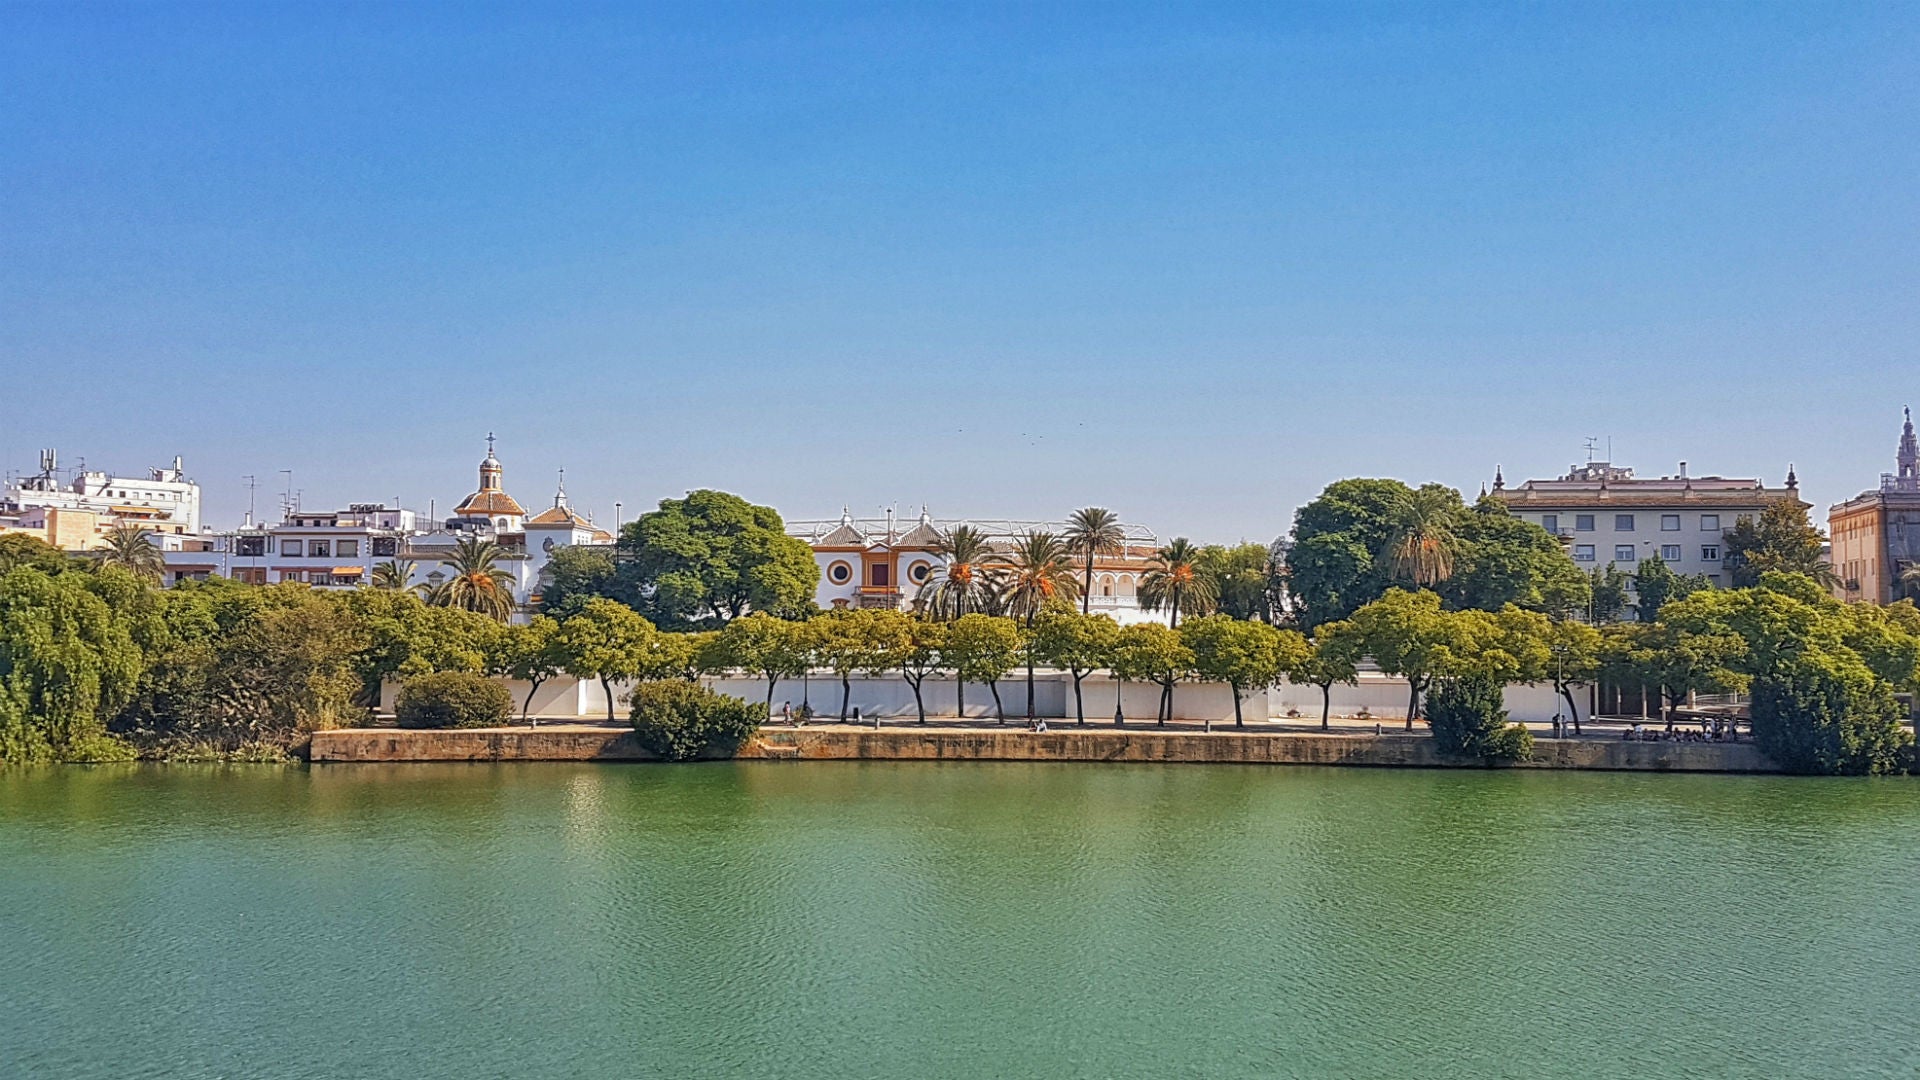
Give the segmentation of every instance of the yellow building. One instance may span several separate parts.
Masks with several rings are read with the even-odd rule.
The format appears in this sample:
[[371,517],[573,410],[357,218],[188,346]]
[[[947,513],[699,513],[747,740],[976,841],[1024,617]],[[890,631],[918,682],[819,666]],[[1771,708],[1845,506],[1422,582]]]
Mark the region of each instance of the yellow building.
[[1920,566],[1920,446],[1908,409],[1897,455],[1897,471],[1882,474],[1880,487],[1830,507],[1828,523],[1831,543],[1831,563],[1838,579],[1836,595],[1850,602],[1890,603],[1900,598],[1920,596],[1920,580],[1902,581],[1902,576]]

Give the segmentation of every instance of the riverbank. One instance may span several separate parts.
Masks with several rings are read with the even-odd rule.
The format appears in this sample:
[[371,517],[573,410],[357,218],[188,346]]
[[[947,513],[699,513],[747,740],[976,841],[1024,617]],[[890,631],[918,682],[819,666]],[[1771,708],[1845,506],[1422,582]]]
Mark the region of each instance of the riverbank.
[[[741,748],[738,758],[777,760],[900,760],[1215,763],[1423,768],[1483,768],[1480,759],[1443,756],[1426,734],[1167,730],[1155,729],[1069,728],[1037,733],[1020,728],[985,725],[870,728],[832,724],[802,728],[768,727]],[[314,733],[309,758],[318,763],[506,761],[646,761],[651,759],[622,724],[567,724],[471,730],[338,729]],[[1616,771],[1772,773],[1778,768],[1751,743],[1638,742],[1605,737],[1536,739],[1533,759],[1514,767]]]

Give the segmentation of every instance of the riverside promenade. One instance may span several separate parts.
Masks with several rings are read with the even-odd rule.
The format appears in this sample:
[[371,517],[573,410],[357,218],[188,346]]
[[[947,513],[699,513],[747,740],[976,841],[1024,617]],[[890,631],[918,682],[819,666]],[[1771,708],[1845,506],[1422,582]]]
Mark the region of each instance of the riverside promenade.
[[[1480,759],[1444,756],[1424,731],[1405,732],[1398,721],[1384,722],[1376,735],[1373,721],[1340,723],[1331,733],[1294,725],[1263,724],[1239,730],[1217,724],[1211,733],[1194,723],[1080,726],[1068,722],[1034,733],[1019,722],[955,722],[950,719],[882,726],[824,723],[798,727],[767,725],[735,755],[740,759],[803,761],[892,760],[1213,763],[1432,768],[1487,768]],[[545,721],[538,726],[459,730],[414,730],[380,727],[315,732],[308,756],[314,763],[529,761],[648,761],[627,725]],[[1779,771],[1752,743],[1622,741],[1617,728],[1573,738],[1536,738],[1533,759],[1505,767],[1626,771],[1766,773]]]

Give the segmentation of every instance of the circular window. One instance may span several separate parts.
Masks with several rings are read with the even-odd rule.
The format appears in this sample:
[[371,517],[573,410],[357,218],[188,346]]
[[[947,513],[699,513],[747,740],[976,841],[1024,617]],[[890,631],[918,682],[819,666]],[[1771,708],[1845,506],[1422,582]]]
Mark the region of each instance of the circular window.
[[930,564],[923,562],[912,564],[908,571],[908,577],[914,584],[924,584],[930,576],[931,568]]
[[827,571],[829,580],[836,584],[845,584],[851,579],[852,573],[850,565],[843,561],[836,561],[829,566]]

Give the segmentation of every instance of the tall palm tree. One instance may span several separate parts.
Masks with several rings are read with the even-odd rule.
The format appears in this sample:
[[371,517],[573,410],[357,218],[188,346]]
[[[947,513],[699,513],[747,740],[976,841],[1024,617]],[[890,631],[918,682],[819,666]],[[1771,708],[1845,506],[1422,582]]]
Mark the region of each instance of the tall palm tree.
[[[1059,537],[1047,532],[1029,532],[1019,539],[996,574],[1001,609],[1031,628],[1036,615],[1052,601],[1069,598],[1080,586],[1074,575],[1069,547]],[[1027,715],[1030,722],[1034,716],[1034,688],[1035,658],[1031,640],[1027,644]]]
[[415,587],[410,584],[416,566],[412,560],[396,558],[376,564],[372,569],[371,584],[373,588],[388,591],[414,591]]
[[1458,543],[1453,531],[1457,506],[1451,491],[1436,485],[1429,485],[1414,491],[1399,500],[1392,510],[1394,532],[1387,551],[1389,566],[1395,575],[1419,587],[1431,587],[1451,577]]
[[1146,610],[1167,609],[1171,614],[1170,625],[1177,629],[1180,614],[1204,615],[1213,609],[1218,600],[1215,582],[1198,570],[1199,549],[1184,537],[1177,537],[1169,544],[1158,549],[1141,577],[1139,592],[1139,605]]
[[951,620],[972,612],[986,612],[992,609],[995,595],[994,574],[1003,557],[993,551],[985,534],[972,526],[957,525],[941,536],[932,548],[940,563],[920,590],[919,597],[927,601],[926,608],[934,618]]
[[164,577],[165,557],[143,528],[134,523],[122,522],[114,525],[105,538],[105,545],[98,550],[97,558],[103,566],[118,566],[148,581],[160,582]]
[[1082,593],[1082,613],[1089,611],[1095,559],[1098,555],[1119,553],[1124,550],[1125,533],[1118,517],[1114,512],[1102,507],[1089,507],[1075,511],[1070,517],[1062,538],[1069,551],[1084,559],[1084,577]]
[[442,606],[454,607],[486,615],[504,623],[511,617],[515,602],[512,592],[513,574],[496,564],[507,555],[495,542],[467,536],[459,541],[453,555],[440,561],[454,572],[442,590],[436,590]]

